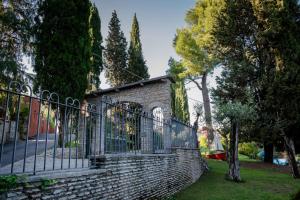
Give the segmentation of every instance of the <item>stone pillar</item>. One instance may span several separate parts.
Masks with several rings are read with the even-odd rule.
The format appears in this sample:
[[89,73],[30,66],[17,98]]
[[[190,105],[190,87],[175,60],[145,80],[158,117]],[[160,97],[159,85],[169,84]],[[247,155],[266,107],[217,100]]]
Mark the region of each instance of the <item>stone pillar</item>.
[[99,132],[98,135],[99,133],[100,145],[100,155],[104,155],[105,153],[105,122],[106,112],[107,106],[105,102],[104,103],[102,98],[100,98],[100,121],[101,119],[100,124]]
[[[81,155],[83,150],[84,151],[86,155],[86,150],[90,150],[91,156],[103,154],[103,139],[101,134],[102,132],[103,121],[102,120],[102,102],[100,97],[97,98],[89,99],[89,102],[85,101],[84,102],[82,106],[82,110],[80,118],[79,131],[79,141],[81,141],[80,150]],[[93,124],[89,127],[88,121]],[[88,142],[87,137],[89,137],[89,141]],[[89,147],[89,149],[87,149],[87,144]],[[90,131],[88,134],[89,129]],[[91,130],[90,129],[91,126]]]
[[96,98],[96,101],[90,103],[96,105],[96,113],[93,113],[94,116],[92,117],[94,118],[93,123],[94,128],[92,134],[92,155],[100,155],[101,153],[102,143],[103,139],[101,135],[102,125],[103,125],[102,118],[102,104],[101,97]]
[[147,114],[141,117],[141,126],[140,124],[141,130],[141,152],[144,153],[153,153],[154,149],[153,148],[153,120],[151,116]]
[[164,120],[163,132],[164,142],[163,140],[164,149],[164,153],[170,153],[171,151],[172,136],[171,129],[171,120]]

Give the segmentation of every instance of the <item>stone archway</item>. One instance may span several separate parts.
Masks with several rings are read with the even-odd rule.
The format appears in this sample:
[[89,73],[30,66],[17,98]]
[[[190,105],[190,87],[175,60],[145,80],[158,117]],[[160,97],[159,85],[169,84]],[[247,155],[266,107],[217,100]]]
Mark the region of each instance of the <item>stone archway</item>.
[[[139,139],[141,141],[139,145],[141,151],[145,153],[158,153],[163,152],[166,148],[170,148],[171,135],[167,134],[169,126],[163,123],[166,121],[171,119],[172,115],[172,107],[171,86],[173,79],[169,76],[161,76],[163,77],[152,78],[154,79],[145,80],[133,83],[118,87],[111,88],[90,93],[86,98],[88,102],[93,104],[100,105],[100,109],[104,109],[102,105],[107,105],[106,100],[108,99],[111,105],[116,104],[120,102],[130,102],[135,103],[141,105],[143,111],[149,114],[142,117],[140,116],[141,120],[139,122],[139,129],[142,130],[134,133]],[[154,127],[153,118],[145,116],[152,116],[152,111],[156,108],[162,108],[163,120],[165,121],[159,122],[161,125],[161,130],[159,129],[160,132],[155,135],[153,127]],[[103,128],[104,126],[99,126],[99,130],[104,133],[106,132]],[[101,140],[103,143],[105,139],[104,134],[101,135],[102,138]],[[101,144],[101,148],[104,148],[105,144]],[[155,140],[157,140],[157,144],[155,147]],[[104,153],[104,149],[100,151]]]

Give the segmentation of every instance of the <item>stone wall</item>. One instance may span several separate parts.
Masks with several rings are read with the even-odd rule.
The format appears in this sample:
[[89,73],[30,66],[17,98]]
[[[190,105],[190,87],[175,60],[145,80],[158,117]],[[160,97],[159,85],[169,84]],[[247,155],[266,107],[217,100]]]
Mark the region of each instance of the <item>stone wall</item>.
[[[153,154],[145,155],[110,155],[103,157],[96,158],[97,169],[81,169],[77,171],[67,172],[50,172],[51,174],[38,175],[29,177],[29,183],[19,187],[2,196],[3,199],[95,199],[159,199],[170,196],[193,183],[201,176],[206,169],[206,163],[199,154],[199,150],[177,149],[171,154],[161,154],[157,155]],[[46,179],[55,179],[55,184],[48,186],[42,186]]]
[[169,79],[165,79],[165,81],[148,84],[142,86],[140,85],[127,89],[122,90],[105,92],[101,93],[97,96],[87,98],[88,103],[93,103],[99,105],[101,96],[106,96],[111,98],[113,102],[132,102],[140,104],[145,112],[151,113],[154,108],[159,107],[163,109],[164,119],[170,119],[172,115],[171,101],[171,82]]

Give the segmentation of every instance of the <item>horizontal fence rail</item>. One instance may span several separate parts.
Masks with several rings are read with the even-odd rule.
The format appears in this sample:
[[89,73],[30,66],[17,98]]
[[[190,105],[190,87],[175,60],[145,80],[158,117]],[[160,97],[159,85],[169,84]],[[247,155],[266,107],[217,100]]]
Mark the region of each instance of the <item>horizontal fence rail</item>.
[[0,174],[15,174],[19,173],[36,174],[37,172],[94,167],[93,159],[100,155],[107,154],[155,154],[170,153],[173,148],[197,148],[197,141],[196,132],[191,126],[176,119],[166,119],[161,108],[155,108],[149,113],[144,111],[142,107],[138,104],[130,102],[119,102],[103,95],[96,104],[91,104],[85,101],[81,102],[76,99],[69,97],[65,99],[60,99],[59,95],[45,90],[41,91],[37,94],[34,94],[30,86],[16,82],[11,82],[6,89],[0,88]]

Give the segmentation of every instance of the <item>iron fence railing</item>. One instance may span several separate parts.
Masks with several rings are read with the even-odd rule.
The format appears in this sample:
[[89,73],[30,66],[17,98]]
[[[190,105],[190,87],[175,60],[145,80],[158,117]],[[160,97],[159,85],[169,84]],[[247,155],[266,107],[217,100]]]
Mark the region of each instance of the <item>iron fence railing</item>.
[[197,136],[196,131],[192,126],[181,121],[177,119],[172,119],[171,122],[172,130],[171,128],[172,140],[172,147],[177,148],[175,147],[182,148],[187,148],[194,149],[198,148],[198,140]]
[[96,120],[99,116],[96,105],[87,104],[81,105],[79,101],[69,97],[62,101],[57,93],[52,93],[46,90],[42,91],[38,94],[33,94],[31,86],[21,84],[17,82],[11,82],[7,89],[0,89],[1,114],[0,135],[0,174],[15,173],[35,173],[40,171],[59,170],[74,168],[82,168],[91,166],[90,159],[92,155],[99,154],[101,142],[97,142],[96,127]]
[[30,86],[16,82],[11,82],[6,89],[0,88],[0,174],[12,174],[21,173],[36,174],[37,172],[81,168],[88,168],[94,166],[93,158],[105,154],[153,154],[170,153],[172,148],[196,148],[197,140],[195,130],[189,125],[174,119],[164,119],[163,111],[159,108],[155,108],[151,113],[144,112],[141,106],[135,103],[129,102],[118,102],[108,97],[101,97],[99,101],[95,104],[91,104],[85,101],[81,103],[77,100],[70,97],[62,100],[57,93],[52,93],[46,90],[34,94]]

